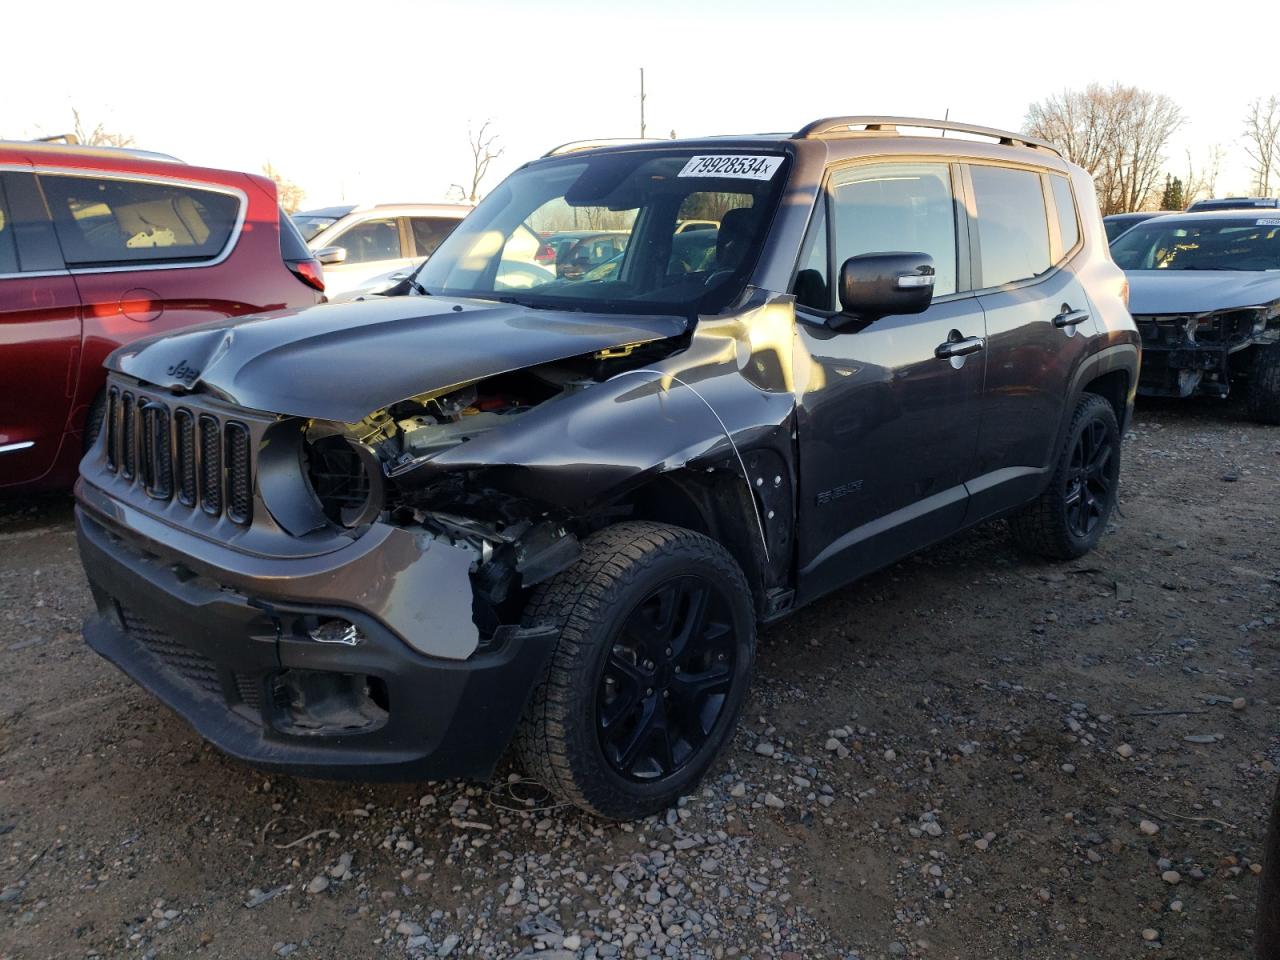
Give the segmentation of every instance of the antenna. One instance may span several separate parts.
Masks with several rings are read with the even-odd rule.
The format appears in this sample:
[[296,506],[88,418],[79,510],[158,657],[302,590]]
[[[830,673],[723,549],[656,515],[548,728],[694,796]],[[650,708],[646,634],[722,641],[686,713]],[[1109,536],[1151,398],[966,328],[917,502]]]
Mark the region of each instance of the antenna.
[[640,76],[640,139],[646,138],[645,104],[646,96],[645,92],[644,69],[642,66],[639,70]]
[[[949,107],[946,107],[944,114],[944,124],[949,122]],[[945,127],[942,130],[941,137],[945,138],[947,131]]]

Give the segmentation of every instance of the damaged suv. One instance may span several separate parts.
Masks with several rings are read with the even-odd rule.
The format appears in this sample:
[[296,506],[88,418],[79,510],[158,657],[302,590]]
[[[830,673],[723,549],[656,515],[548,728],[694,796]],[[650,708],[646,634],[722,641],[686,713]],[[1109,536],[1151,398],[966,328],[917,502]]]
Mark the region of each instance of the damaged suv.
[[[1098,543],[1117,496],[1122,431],[1131,411],[1140,353],[1122,274],[1110,260],[1090,177],[1046,144],[1016,134],[932,121],[842,116],[812,123],[796,134],[561,148],[520,168],[488,196],[423,266],[386,296],[218,324],[123,349],[109,359],[108,418],[77,485],[79,545],[98,608],[85,627],[86,640],[226,752],[273,770],[376,780],[488,776],[511,743],[528,772],[564,798],[606,817],[631,818],[658,810],[695,786],[731,734],[752,673],[756,627],[969,525],[1007,514],[1018,543],[1047,557],[1076,558]],[[627,234],[613,269],[517,286],[502,281],[522,235],[583,227]],[[689,219],[715,223],[694,257],[678,232]]]

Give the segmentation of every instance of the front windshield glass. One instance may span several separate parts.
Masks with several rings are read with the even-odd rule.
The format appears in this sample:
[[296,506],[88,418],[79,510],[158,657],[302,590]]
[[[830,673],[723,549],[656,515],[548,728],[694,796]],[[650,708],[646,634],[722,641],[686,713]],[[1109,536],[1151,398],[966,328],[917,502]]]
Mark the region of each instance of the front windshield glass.
[[[416,276],[416,285],[430,294],[509,300],[532,306],[610,312],[667,312],[687,315],[721,310],[740,292],[758,258],[787,173],[785,154],[710,153],[686,149],[663,151],[627,151],[537,163],[516,172],[482,202],[441,245]],[[714,225],[697,233],[697,243],[679,234],[681,226],[692,219]]]
[[1255,219],[1150,221],[1139,224],[1117,238],[1111,246],[1112,257],[1121,268],[1127,270],[1219,270],[1252,271],[1280,270],[1280,217],[1262,217]]
[[320,216],[294,215],[290,218],[308,243],[323,230],[334,223],[337,218]]

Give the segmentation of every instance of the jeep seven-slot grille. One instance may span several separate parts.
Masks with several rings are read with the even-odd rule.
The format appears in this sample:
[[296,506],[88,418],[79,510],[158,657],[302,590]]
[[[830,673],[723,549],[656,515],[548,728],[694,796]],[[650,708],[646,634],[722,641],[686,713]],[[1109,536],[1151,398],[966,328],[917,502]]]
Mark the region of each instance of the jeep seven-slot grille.
[[171,401],[113,385],[107,396],[106,468],[129,481],[141,484],[148,496],[155,500],[172,501],[215,518],[223,516],[237,524],[246,525],[252,521],[253,461],[251,432],[246,424]]

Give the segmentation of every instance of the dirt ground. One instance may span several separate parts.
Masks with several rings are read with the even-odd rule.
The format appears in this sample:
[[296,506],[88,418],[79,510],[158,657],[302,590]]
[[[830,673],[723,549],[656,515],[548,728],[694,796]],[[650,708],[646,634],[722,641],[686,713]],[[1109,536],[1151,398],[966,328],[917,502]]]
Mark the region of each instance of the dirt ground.
[[0,958],[123,957],[650,956],[1045,958],[1242,957],[1248,953],[1264,821],[1280,755],[1280,429],[1252,425],[1234,403],[1144,404],[1126,444],[1122,511],[1097,553],[1059,566],[1017,556],[997,523],[966,534],[853,586],[763,632],[754,690],[735,743],[700,791],[666,816],[627,826],[597,822],[569,808],[512,812],[488,784],[351,785],[268,777],[219,755],[165,709],[84,646],[77,631],[91,601],[78,562],[67,498],[0,503]]

